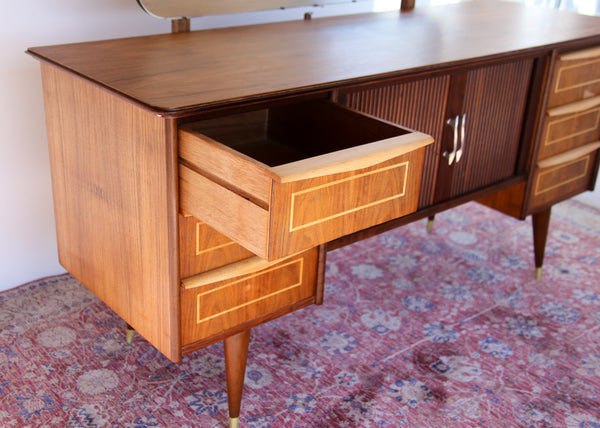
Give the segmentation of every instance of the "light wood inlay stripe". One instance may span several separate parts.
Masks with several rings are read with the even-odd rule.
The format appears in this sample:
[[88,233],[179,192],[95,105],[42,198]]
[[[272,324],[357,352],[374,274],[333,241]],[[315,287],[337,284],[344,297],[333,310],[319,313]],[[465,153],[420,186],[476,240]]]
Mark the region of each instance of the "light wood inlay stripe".
[[550,136],[552,133],[552,128],[562,125],[565,122],[582,117],[582,116],[587,115],[595,114],[595,121],[590,125],[586,128],[577,127],[577,132],[572,133],[564,135],[559,138],[552,139],[548,138],[544,142],[544,146],[549,146],[556,143],[588,133],[597,129],[600,124],[600,108],[596,109],[577,114],[569,116],[559,120],[552,121],[548,126],[548,131],[547,135]]
[[574,65],[570,66],[564,66],[559,69],[554,92],[557,93],[592,84],[600,82],[600,77],[592,80],[583,81],[579,81],[578,83],[560,88],[562,76],[564,72],[575,68],[583,67],[595,64],[600,64],[600,58],[597,59]]
[[432,78],[395,84],[387,86],[370,88],[348,94],[347,103],[349,107],[388,121],[431,135],[434,139],[435,143],[428,146],[425,151],[423,170],[429,172],[422,175],[422,182],[420,187],[419,208],[432,204],[438,164],[438,153],[441,142],[443,129],[443,117],[445,112],[450,79],[448,75]]
[[[591,155],[589,155],[582,159],[577,159],[555,167],[548,170],[540,173],[536,181],[536,187],[534,195],[537,196],[544,193],[565,185],[572,182],[580,179],[584,177],[588,174],[589,163]],[[560,182],[556,182],[551,186],[544,188],[540,189],[540,184],[542,181],[542,177],[548,174],[550,174],[561,168],[565,168],[579,162],[584,162],[584,166],[581,170],[581,173],[566,180]]]
[[589,48],[591,49],[580,50],[559,55],[559,61],[572,61],[600,57],[600,47]]
[[[395,199],[397,199],[405,196],[407,179],[408,175],[409,161],[389,166],[353,176],[314,187],[297,192],[292,193],[291,198],[290,221],[290,232],[292,232],[321,223],[364,209]],[[399,168],[404,168],[402,191],[391,196],[336,213],[314,221],[298,225],[294,225],[294,217],[296,201],[297,196],[302,195],[346,182],[358,179],[370,175],[387,171]]]
[[200,222],[196,222],[196,256],[200,256],[200,255],[214,251],[218,249],[226,247],[235,244],[235,242],[231,241],[204,249],[201,249],[200,234],[200,227],[206,223]]
[[[282,265],[277,266],[240,279],[208,291],[197,294],[197,323],[199,324],[251,305],[274,296],[301,286],[303,281],[303,270],[304,259],[302,258]],[[212,315],[202,318],[201,317],[201,303],[202,297],[234,286],[238,284],[273,271],[279,270],[294,264],[299,264],[299,277],[296,283],[268,294],[228,309]]]

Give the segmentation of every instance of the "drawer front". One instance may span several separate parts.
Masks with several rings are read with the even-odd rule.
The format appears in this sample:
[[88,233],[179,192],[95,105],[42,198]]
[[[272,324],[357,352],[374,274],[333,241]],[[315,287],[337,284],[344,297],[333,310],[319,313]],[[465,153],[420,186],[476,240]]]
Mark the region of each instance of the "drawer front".
[[300,250],[306,246],[317,245],[374,225],[383,223],[413,212],[417,209],[424,151],[419,150],[373,167],[352,172],[282,184],[274,187],[273,218],[277,219],[270,237],[270,250],[272,254],[280,255]]
[[543,159],[598,140],[600,139],[600,105],[590,109],[556,116],[548,115],[546,118],[538,159]]
[[548,103],[548,107],[550,108],[594,96],[600,95],[600,47],[562,54],[557,60],[551,84]]
[[253,256],[251,252],[242,247],[204,223],[191,216],[184,216],[180,214],[179,221],[180,273],[180,277],[184,278],[229,264]]
[[[180,208],[195,216],[260,257],[273,260],[288,256],[343,236],[411,213],[417,208],[425,147],[433,142],[432,138],[327,102],[320,101],[271,109],[264,115],[239,115],[245,132],[253,138],[247,143],[220,130],[218,121],[213,120],[191,125],[179,131],[180,179]],[[252,119],[258,117],[268,130],[267,134],[257,145]],[[272,158],[275,153],[287,162],[270,166],[255,159],[255,155]],[[230,134],[234,118],[228,117],[223,126]],[[200,134],[196,127],[211,135]]]
[[595,150],[580,156],[577,156],[555,165],[553,165],[552,158],[547,159],[549,166],[543,163],[537,170],[534,176],[534,183],[532,193],[531,207],[534,208],[556,203],[566,199],[576,194],[590,189],[595,179],[593,174],[596,160],[598,144],[593,144]]
[[315,296],[317,275],[318,249],[316,248],[277,262],[265,262],[256,257],[221,268],[206,274],[202,274],[183,281],[181,298],[182,328],[182,342],[183,346],[207,339],[249,322],[260,322],[276,312],[284,310]]

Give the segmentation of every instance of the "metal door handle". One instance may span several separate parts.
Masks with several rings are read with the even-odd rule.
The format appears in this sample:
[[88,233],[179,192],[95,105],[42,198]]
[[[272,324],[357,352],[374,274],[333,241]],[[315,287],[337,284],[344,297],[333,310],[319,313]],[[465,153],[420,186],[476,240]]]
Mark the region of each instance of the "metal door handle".
[[465,142],[465,134],[466,114],[463,114],[461,119],[460,130],[460,147],[456,152],[455,160],[457,164],[459,162],[462,156]]
[[459,135],[458,137],[460,117],[458,115],[454,118],[448,119],[446,123],[453,128],[453,150],[450,152],[446,151],[441,155],[448,159],[448,166],[453,164],[457,154],[458,141]]

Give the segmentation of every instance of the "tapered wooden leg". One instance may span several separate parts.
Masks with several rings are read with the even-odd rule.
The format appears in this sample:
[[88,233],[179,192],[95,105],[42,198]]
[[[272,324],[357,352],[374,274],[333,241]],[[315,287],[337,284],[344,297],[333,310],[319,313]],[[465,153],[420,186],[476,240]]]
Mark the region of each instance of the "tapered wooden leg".
[[250,330],[246,330],[236,335],[228,337],[224,341],[227,382],[230,428],[237,428],[239,421],[240,410],[245,373],[250,334]]
[[435,217],[434,215],[429,217],[428,216],[428,220],[426,228],[428,232],[431,232],[433,229],[434,221]]
[[535,255],[536,279],[541,279],[542,269],[548,232],[551,213],[551,208],[532,215],[533,225],[534,251]]
[[134,339],[135,333],[135,329],[128,324],[127,326],[126,337],[126,343],[131,344],[132,344]]

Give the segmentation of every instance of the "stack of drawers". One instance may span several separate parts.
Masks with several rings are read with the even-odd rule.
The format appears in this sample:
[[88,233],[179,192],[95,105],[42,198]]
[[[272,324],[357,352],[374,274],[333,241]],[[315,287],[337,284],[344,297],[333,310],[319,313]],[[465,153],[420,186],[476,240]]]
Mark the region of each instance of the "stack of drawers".
[[316,247],[292,256],[271,262],[261,259],[204,223],[188,215],[180,215],[180,272],[182,279],[181,297],[182,327],[182,344],[184,348],[198,342],[199,346],[205,345],[204,341],[212,342],[211,338],[218,339],[220,334],[242,326],[250,321],[262,321],[267,316],[297,305],[302,306],[313,303],[317,295],[318,251]]
[[589,49],[566,53],[558,56],[550,83],[546,114],[544,118],[543,131],[541,139],[530,202],[530,211],[542,209],[590,188],[594,184],[596,169],[596,160],[600,146],[600,46]]
[[179,218],[179,259],[181,283],[180,307],[181,344],[185,353],[305,306],[321,302],[325,257],[323,243],[414,212],[417,207],[425,147],[433,142],[432,137],[364,115],[323,99],[272,108],[238,112],[216,118],[184,123],[178,131],[180,213]]

